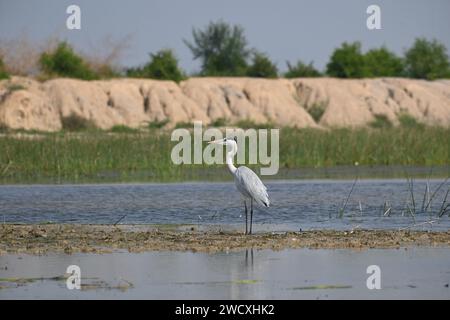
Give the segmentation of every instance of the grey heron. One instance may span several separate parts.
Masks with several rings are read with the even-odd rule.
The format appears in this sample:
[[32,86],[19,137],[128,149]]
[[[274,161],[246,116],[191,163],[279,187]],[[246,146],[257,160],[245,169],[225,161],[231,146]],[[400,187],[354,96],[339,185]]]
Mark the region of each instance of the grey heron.
[[[215,144],[224,145],[231,150],[226,152],[226,163],[230,172],[234,176],[235,184],[238,190],[242,195],[244,199],[244,203],[246,226],[245,234],[252,234],[253,207],[253,201],[262,206],[269,207],[270,203],[266,187],[257,175],[252,170],[245,166],[235,167],[233,163],[233,159],[237,152],[238,148],[237,143],[237,139],[225,138],[209,142],[211,144]],[[250,226],[248,229],[248,212],[247,201],[250,201]]]

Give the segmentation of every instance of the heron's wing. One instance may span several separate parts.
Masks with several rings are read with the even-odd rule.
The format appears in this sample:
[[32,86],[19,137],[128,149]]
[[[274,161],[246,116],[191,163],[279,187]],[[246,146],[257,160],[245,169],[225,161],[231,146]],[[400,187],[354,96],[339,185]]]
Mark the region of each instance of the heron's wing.
[[259,178],[252,170],[245,166],[241,166],[236,170],[235,177],[235,182],[238,189],[244,196],[251,198],[256,201],[260,205],[268,207],[270,203],[266,187]]

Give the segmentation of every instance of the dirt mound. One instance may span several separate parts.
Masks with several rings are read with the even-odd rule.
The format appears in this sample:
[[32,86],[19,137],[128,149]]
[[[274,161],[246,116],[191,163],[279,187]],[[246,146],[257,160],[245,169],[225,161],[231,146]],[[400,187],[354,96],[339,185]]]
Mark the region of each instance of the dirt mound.
[[0,228],[0,256],[13,253],[44,254],[55,252],[64,252],[69,254],[78,252],[91,253],[106,253],[121,249],[127,249],[131,252],[160,251],[172,250],[177,251],[219,252],[235,250],[242,250],[247,248],[280,250],[289,248],[344,249],[395,248],[417,246],[433,247],[438,246],[448,247],[450,243],[450,232],[438,232],[401,230],[360,230],[346,231],[320,230],[297,232],[263,233],[256,233],[251,236],[245,236],[242,232],[230,231],[218,231],[211,227],[209,231],[199,231],[194,225],[185,231],[181,226],[135,225],[90,225],[68,224],[26,225],[2,224]]
[[408,114],[420,122],[432,125],[450,126],[450,80],[427,81],[395,78],[348,80],[329,78],[275,79],[233,78],[191,78],[178,84],[173,82],[142,79],[117,79],[101,81],[84,81],[72,79],[54,79],[41,83],[28,78],[14,77],[10,80],[0,81],[0,126],[16,129],[55,131],[62,128],[62,119],[73,114],[91,121],[104,130],[120,124],[136,128],[155,121],[168,121],[169,127],[181,122],[187,123],[199,120],[209,123],[221,118],[226,119],[230,122],[246,119],[259,123],[271,122],[282,126],[287,125],[301,127],[350,127],[365,126],[374,120],[376,115],[384,115],[396,125],[399,115]]

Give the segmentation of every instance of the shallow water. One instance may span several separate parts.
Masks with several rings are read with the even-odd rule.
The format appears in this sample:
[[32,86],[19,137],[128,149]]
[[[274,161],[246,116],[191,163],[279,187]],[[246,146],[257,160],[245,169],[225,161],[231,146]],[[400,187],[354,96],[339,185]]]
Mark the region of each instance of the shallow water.
[[[102,283],[107,284],[98,288],[92,286],[86,290],[68,290],[64,280],[40,280],[19,285],[7,284],[0,292],[0,299],[28,298],[41,298],[75,299],[79,298],[130,299],[134,298],[157,299],[314,299],[354,298],[363,299],[402,299],[423,298],[450,299],[450,263],[450,248],[410,248],[406,249],[374,249],[363,251],[341,250],[313,250],[307,249],[285,250],[276,252],[268,250],[210,254],[183,252],[115,253],[102,255],[88,254],[31,256],[27,255],[10,255],[0,256],[0,278],[49,278],[63,275],[69,265],[75,264],[81,268],[81,286]],[[366,283],[369,276],[366,269],[370,264],[379,266],[381,273],[381,290],[369,290]],[[121,283],[132,284],[123,290],[115,288]]]
[[[73,223],[112,224],[125,215],[121,223],[132,224],[169,224],[224,225],[241,227],[244,222],[242,203],[233,183],[134,184],[86,185],[14,185],[0,186],[0,220],[7,223]],[[267,184],[272,204],[270,208],[255,208],[254,220],[255,230],[266,231],[302,230],[331,228],[338,229],[359,227],[364,228],[402,228],[417,224],[419,229],[447,230],[450,226],[450,220],[446,214],[441,220],[437,216],[450,183],[444,184],[436,194],[427,213],[421,211],[427,180],[415,180],[413,185],[416,210],[415,221],[406,209],[407,203],[412,209],[413,205],[408,185],[405,180],[361,180],[357,182],[348,202],[342,219],[338,217],[339,208],[343,206],[354,181],[324,180],[289,180],[287,181],[268,181]],[[430,194],[431,196],[443,180],[430,180]],[[393,207],[388,216],[383,216],[385,201]],[[435,221],[432,225],[422,223],[430,220]]]
[[[125,215],[121,223],[182,224],[240,224],[243,220],[243,210],[238,193],[232,183],[183,183],[179,184],[123,184],[101,185],[50,185],[0,186],[0,216],[6,222],[37,223],[44,222],[71,223],[95,223],[108,224],[113,223]],[[255,208],[254,223],[261,229],[282,228],[292,230],[316,228],[341,228],[357,226],[367,228],[392,228],[409,226],[414,223],[410,213],[405,210],[407,204],[413,206],[408,185],[402,180],[366,180],[358,181],[349,199],[343,219],[337,218],[339,209],[345,202],[354,181],[317,181],[280,181],[267,183],[272,204],[270,209]],[[416,223],[428,221],[433,213],[435,219],[449,184],[444,185],[436,194],[428,213],[420,213],[427,180],[416,180],[413,187],[415,196],[416,213]],[[450,219],[444,218],[432,225],[437,229],[447,229],[450,225]],[[384,205],[385,200],[391,205],[392,209],[389,217],[383,217]],[[432,180],[430,183],[431,195],[440,184],[442,180]]]

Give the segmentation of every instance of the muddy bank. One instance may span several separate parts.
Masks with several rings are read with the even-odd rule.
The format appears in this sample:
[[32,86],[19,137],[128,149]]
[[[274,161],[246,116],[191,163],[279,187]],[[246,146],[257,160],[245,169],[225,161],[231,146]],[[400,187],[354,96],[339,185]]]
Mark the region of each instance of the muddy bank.
[[127,250],[131,252],[158,251],[166,250],[173,251],[216,252],[241,250],[246,248],[279,250],[290,248],[312,248],[333,249],[342,248],[357,249],[380,248],[395,248],[413,246],[450,246],[450,231],[443,232],[379,230],[335,231],[329,230],[277,233],[258,233],[251,236],[246,236],[236,231],[221,231],[218,226],[207,230],[198,230],[196,226],[161,226],[141,225],[137,226],[127,225],[114,226],[108,225],[75,225],[61,224],[39,225],[15,225],[5,224],[0,226],[0,254],[15,253],[43,254],[54,252],[63,252],[68,254],[80,252],[85,253],[108,253],[118,250]]

